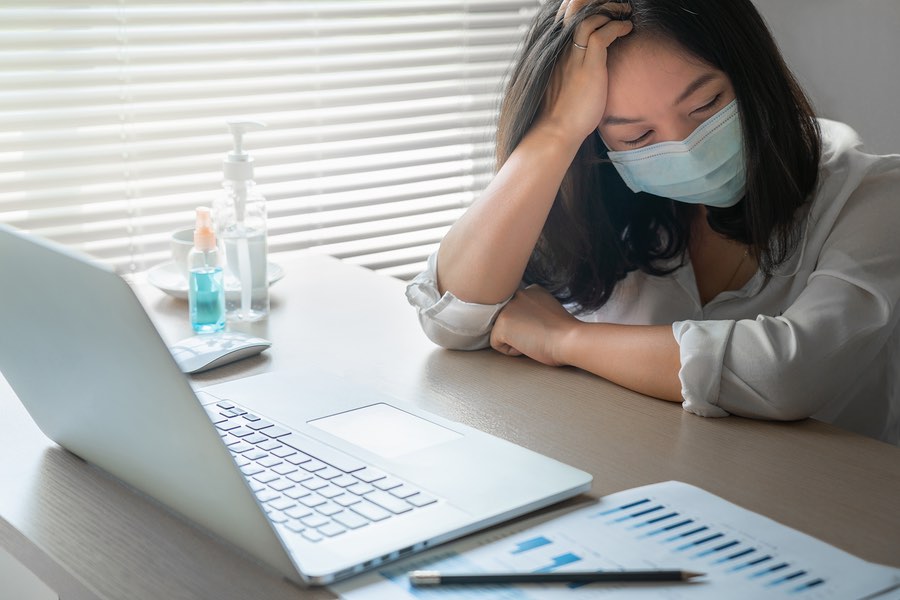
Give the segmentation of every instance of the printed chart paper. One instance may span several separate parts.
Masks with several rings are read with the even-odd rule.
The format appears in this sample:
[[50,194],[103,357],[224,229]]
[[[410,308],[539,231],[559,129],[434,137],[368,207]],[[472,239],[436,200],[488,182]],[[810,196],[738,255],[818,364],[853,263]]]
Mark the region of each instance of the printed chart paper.
[[[392,598],[411,600],[503,599],[526,600],[597,598],[610,599],[694,599],[785,598],[808,600],[865,598],[900,586],[900,569],[873,564],[688,484],[672,481],[641,487],[606,496],[601,501],[554,518],[543,517],[461,540],[332,586],[332,590],[346,600],[370,600]],[[540,585],[411,587],[406,575],[409,570],[438,570],[448,574],[463,572],[530,572],[651,569],[679,569],[707,573],[706,577],[689,582],[607,584],[544,584]]]

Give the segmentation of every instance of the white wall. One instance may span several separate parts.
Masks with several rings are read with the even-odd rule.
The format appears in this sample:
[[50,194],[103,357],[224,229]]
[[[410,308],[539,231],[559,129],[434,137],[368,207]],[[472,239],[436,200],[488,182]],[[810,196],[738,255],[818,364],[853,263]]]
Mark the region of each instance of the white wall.
[[818,115],[847,123],[859,132],[867,148],[878,153],[900,153],[900,0],[754,0],[779,44],[787,62],[811,98]]

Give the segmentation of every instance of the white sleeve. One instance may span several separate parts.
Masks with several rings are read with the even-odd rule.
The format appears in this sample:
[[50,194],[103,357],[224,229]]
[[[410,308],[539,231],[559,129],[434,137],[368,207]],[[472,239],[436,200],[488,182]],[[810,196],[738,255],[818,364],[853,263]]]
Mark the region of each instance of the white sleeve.
[[428,337],[437,344],[445,348],[461,350],[474,350],[488,347],[490,343],[490,333],[497,315],[509,300],[493,305],[471,303],[460,300],[448,291],[440,296],[437,285],[437,252],[429,257],[426,269],[410,282],[406,289],[406,298],[417,310],[421,326]]
[[724,416],[730,413],[747,417],[783,420],[802,419],[815,413],[865,373],[872,360],[883,348],[900,319],[900,247],[897,243],[900,218],[900,200],[895,193],[897,178],[884,177],[864,185],[850,198],[821,248],[815,270],[811,273],[802,292],[781,316],[760,316],[753,320],[727,321],[685,321],[673,323],[673,333],[680,346],[682,392],[685,410],[704,416]]

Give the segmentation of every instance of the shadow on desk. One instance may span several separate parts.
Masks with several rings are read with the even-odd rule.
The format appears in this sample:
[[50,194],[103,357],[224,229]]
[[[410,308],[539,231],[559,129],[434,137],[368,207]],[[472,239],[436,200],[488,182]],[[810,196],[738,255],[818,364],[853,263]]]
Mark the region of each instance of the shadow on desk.
[[43,454],[39,474],[32,488],[23,491],[29,498],[29,536],[45,552],[71,572],[90,575],[84,582],[104,598],[189,598],[232,597],[299,598],[303,591],[244,557],[235,549],[212,539],[210,535],[170,512],[163,506],[59,447],[50,447]]

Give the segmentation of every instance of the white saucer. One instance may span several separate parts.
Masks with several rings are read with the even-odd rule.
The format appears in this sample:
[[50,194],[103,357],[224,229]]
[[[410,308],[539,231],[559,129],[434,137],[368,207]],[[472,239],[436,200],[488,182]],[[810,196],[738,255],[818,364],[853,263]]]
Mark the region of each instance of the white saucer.
[[[171,296],[182,299],[187,299],[188,288],[186,279],[179,271],[175,263],[170,261],[156,266],[148,270],[147,274],[149,283]],[[267,265],[268,282],[270,286],[284,277],[284,272],[281,266],[269,261]]]

